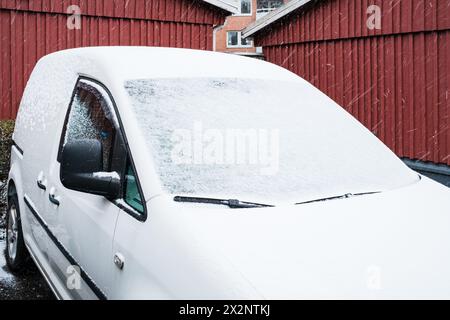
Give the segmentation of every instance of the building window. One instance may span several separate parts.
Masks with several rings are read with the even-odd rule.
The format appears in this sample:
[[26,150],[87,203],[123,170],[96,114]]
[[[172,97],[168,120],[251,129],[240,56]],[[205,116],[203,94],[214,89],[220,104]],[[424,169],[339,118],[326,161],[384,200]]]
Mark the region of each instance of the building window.
[[229,47],[238,46],[239,42],[238,41],[238,32],[234,31],[231,31],[227,33],[227,46]]
[[252,13],[252,0],[240,0],[240,15],[251,15]]
[[284,1],[282,0],[258,0],[257,3],[257,9],[273,9],[271,10],[278,8],[283,5]]
[[252,41],[248,39],[244,38],[242,38],[242,33],[239,31],[230,31],[228,32],[227,33],[227,47],[231,48],[236,47],[244,47],[249,48],[247,47],[252,47]]
[[281,0],[258,0],[257,3],[256,18],[258,19],[273,11],[282,6],[285,1]]

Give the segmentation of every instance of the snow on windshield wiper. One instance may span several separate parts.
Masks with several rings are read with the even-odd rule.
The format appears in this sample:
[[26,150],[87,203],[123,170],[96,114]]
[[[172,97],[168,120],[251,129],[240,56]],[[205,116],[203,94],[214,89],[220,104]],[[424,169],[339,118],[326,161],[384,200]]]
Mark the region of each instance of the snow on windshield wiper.
[[179,196],[175,196],[173,201],[180,202],[199,203],[210,204],[225,205],[231,208],[245,208],[268,207],[273,207],[273,205],[270,205],[250,202],[246,202],[235,199],[221,199],[207,198],[195,197]]
[[378,191],[376,192],[357,193],[354,193],[356,194],[350,193],[344,195],[331,197],[318,199],[306,201],[304,202],[296,203],[296,205],[308,204],[310,203],[326,201],[331,200],[343,199],[350,198],[356,196],[358,196],[367,195],[381,193]]

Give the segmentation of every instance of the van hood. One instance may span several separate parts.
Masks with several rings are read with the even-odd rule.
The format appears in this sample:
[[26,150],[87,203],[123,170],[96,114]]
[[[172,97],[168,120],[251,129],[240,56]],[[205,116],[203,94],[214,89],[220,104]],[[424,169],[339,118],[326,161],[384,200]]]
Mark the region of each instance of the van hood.
[[[176,204],[176,210],[171,210],[170,216],[179,228],[180,237],[192,255],[201,254],[203,263],[199,274],[207,272],[208,265],[221,265],[220,272],[234,274],[233,278],[240,277],[242,286],[246,286],[255,294],[250,298],[281,299],[389,298],[450,298],[450,190],[424,177],[420,182],[404,188],[378,194],[293,206],[251,209],[224,209],[200,205]],[[247,298],[239,294],[236,298]],[[209,259],[210,264],[204,262]]]

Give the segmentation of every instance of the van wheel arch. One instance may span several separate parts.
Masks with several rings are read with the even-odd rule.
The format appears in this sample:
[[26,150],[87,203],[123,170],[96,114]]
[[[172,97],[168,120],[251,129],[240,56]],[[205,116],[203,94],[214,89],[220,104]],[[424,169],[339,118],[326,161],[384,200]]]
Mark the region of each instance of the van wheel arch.
[[[20,210],[19,201],[16,188],[14,181],[10,180],[8,184],[8,204],[6,220],[6,226],[7,230],[6,243],[5,256],[7,264],[10,270],[14,273],[19,274],[24,271],[29,264],[31,260],[27,249],[24,242],[21,214]],[[17,236],[14,237],[17,243],[16,247],[16,251],[13,258],[10,254],[8,250],[9,246],[9,240],[10,234],[8,233],[9,229],[9,221],[11,218],[11,206],[14,206],[14,210],[16,215],[15,217],[17,221]]]

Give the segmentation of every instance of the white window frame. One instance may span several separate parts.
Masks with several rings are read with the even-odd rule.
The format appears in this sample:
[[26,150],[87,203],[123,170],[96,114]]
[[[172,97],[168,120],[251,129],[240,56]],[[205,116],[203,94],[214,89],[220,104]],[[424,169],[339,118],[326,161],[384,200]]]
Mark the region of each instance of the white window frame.
[[239,6],[238,8],[239,12],[233,15],[236,16],[252,16],[253,14],[253,0],[250,0],[250,13],[243,13],[241,12],[242,6],[242,0],[239,0]]
[[[251,44],[246,45],[242,45],[242,33],[241,31],[229,30],[231,31],[227,31],[226,42],[227,49],[228,48],[252,48],[253,46],[253,41],[250,39],[246,40]],[[231,32],[236,32],[237,34],[238,41],[238,45],[230,45],[229,42],[229,37]]]

